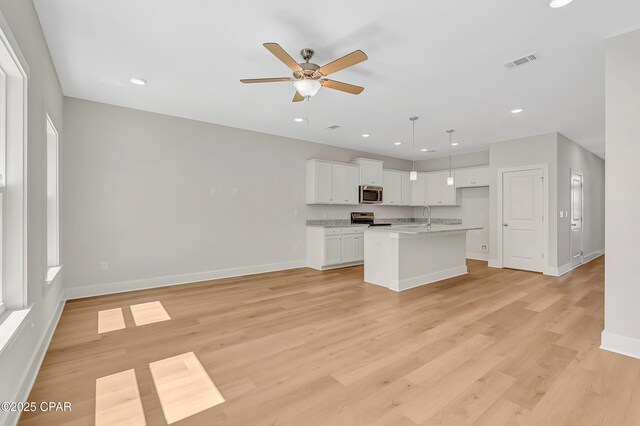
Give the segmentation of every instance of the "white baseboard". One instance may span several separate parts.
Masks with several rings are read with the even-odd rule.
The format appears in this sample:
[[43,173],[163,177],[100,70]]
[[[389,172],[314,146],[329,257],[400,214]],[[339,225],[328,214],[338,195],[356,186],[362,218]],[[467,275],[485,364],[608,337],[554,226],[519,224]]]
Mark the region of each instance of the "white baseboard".
[[[27,401],[36,379],[54,333],[62,314],[65,303],[64,293],[61,293],[60,299],[58,305],[50,323],[46,331],[42,337],[28,364],[25,374],[20,382],[20,386],[13,401]],[[5,424],[9,425],[13,425],[17,424],[21,413],[13,411],[9,412],[5,420]]]
[[604,255],[604,250],[599,250],[583,257],[583,262],[573,268],[571,267],[571,263],[568,263],[559,267],[550,267],[545,270],[544,275],[559,277],[569,272],[573,269],[577,268],[588,263],[593,260],[603,255]]
[[545,270],[543,274],[546,275],[550,276],[559,277],[571,271],[572,270],[570,262],[566,264],[559,267],[550,267]]
[[241,276],[305,267],[307,262],[304,259],[295,261],[272,264],[268,264],[246,267],[224,269],[197,273],[192,273],[143,279],[109,283],[80,287],[67,288],[66,293],[67,300],[97,296],[131,291],[191,283]]
[[635,358],[640,359],[640,340],[619,335],[603,331],[601,335],[601,344],[600,348],[612,352]]
[[599,250],[583,257],[583,264],[585,264],[605,254],[605,251],[603,250]]
[[392,280],[390,289],[397,292],[406,290],[450,278],[467,274],[467,267],[464,265],[433,273],[398,281]]
[[488,267],[497,268],[502,268],[502,264],[496,259],[489,259],[488,262]]
[[466,258],[468,259],[484,261],[488,261],[489,259],[489,254],[486,252],[467,252],[466,254]]

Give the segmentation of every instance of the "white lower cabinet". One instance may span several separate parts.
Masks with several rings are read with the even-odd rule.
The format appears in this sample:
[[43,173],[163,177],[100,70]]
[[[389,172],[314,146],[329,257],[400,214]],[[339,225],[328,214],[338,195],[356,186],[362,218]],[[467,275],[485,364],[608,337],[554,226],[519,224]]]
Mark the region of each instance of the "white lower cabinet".
[[341,263],[342,255],[341,256],[342,251],[341,236],[339,235],[334,235],[330,236],[325,236],[324,245],[324,265],[332,265]]
[[321,270],[344,266],[348,266],[363,262],[364,258],[364,227],[325,228],[321,227],[307,227],[307,266],[312,268]]

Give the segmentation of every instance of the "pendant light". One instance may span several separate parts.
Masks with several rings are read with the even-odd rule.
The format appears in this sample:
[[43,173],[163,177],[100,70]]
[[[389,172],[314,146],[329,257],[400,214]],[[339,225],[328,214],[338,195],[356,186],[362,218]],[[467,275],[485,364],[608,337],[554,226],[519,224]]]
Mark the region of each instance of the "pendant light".
[[417,172],[415,169],[415,122],[418,118],[417,116],[413,116],[408,119],[412,122],[412,162],[413,162],[412,166],[412,170],[410,173],[410,181],[417,181]]
[[446,131],[448,133],[449,137],[449,152],[450,150],[449,157],[449,176],[447,179],[447,185],[449,186],[453,186],[454,184],[454,178],[452,174],[451,162],[452,156],[452,134],[455,130],[451,129]]

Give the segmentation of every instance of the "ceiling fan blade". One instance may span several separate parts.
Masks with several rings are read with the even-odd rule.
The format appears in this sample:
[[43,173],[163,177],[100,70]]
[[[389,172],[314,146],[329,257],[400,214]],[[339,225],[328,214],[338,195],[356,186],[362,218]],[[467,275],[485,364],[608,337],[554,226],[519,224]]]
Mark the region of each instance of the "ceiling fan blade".
[[281,82],[286,82],[291,81],[291,78],[287,77],[282,77],[278,78],[270,78],[248,79],[242,79],[240,80],[241,82],[246,84],[253,83],[260,83]]
[[364,87],[362,87],[333,80],[325,79],[321,81],[322,86],[332,89],[337,90],[356,95],[360,94],[364,89]]
[[361,50],[357,50],[336,60],[319,68],[318,71],[323,75],[328,75],[349,67],[355,65],[368,59],[367,55]]
[[297,91],[296,91],[294,96],[292,102],[299,102],[304,101],[304,97]]
[[264,43],[263,46],[268,50],[288,67],[293,71],[302,71],[301,67],[278,43]]

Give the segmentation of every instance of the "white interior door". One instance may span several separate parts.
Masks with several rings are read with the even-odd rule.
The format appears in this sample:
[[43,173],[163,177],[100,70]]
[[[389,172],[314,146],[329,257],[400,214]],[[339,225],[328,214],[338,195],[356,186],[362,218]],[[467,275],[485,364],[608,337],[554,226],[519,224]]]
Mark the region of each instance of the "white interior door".
[[503,178],[503,266],[509,268],[520,269],[541,272],[543,268],[544,236],[544,208],[543,169],[538,169],[521,171],[505,172]]
[[571,178],[571,267],[573,268],[583,263],[583,176],[578,173],[572,173]]

